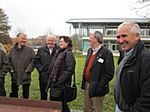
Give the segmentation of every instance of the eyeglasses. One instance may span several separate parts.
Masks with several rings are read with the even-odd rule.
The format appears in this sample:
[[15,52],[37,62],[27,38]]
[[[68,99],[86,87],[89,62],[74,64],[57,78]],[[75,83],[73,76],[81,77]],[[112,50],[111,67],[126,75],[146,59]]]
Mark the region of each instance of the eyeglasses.
[[124,34],[116,36],[117,40],[118,39],[122,37],[124,38],[128,36],[129,35]]

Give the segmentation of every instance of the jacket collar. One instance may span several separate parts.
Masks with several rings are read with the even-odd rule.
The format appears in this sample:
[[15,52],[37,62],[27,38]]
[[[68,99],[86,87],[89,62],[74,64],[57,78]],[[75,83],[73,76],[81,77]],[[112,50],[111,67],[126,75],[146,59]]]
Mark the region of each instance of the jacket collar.
[[141,41],[139,41],[136,45],[132,53],[127,62],[128,63],[129,63],[133,60],[137,58],[134,58],[137,56],[144,47],[144,43]]
[[49,49],[47,45],[45,45],[44,48],[45,51],[48,52],[49,52]]
[[[95,59],[94,59],[92,64],[91,67],[92,68],[101,57],[103,53],[104,49],[104,47],[102,45],[101,47],[96,54]],[[86,65],[86,67],[88,63],[91,55],[92,55],[93,51],[92,48],[90,48],[87,56]]]
[[[47,43],[44,47],[44,50],[47,52],[49,52],[49,47],[48,49]],[[54,46],[56,47],[54,47],[52,52],[56,50],[57,49],[57,45]]]
[[21,46],[21,48],[18,48],[18,43],[19,42],[15,43],[14,48],[17,50],[22,50],[26,45]]
[[92,64],[91,67],[92,69],[94,66],[98,61],[100,59],[104,60],[102,57],[103,52],[104,54],[104,47],[102,45],[101,47],[96,54],[95,59],[94,59]]

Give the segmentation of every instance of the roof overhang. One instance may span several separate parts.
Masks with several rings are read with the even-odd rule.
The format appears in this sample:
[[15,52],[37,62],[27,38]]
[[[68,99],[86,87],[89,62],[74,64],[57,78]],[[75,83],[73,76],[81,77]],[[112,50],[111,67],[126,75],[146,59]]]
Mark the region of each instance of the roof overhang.
[[150,18],[78,18],[74,19],[70,19],[67,21],[65,22],[71,24],[72,24],[74,28],[79,28],[79,24],[83,26],[94,25],[103,26],[107,26],[112,27],[110,26],[116,27],[123,22],[127,21],[136,22],[141,26],[148,27],[146,26],[150,27]]

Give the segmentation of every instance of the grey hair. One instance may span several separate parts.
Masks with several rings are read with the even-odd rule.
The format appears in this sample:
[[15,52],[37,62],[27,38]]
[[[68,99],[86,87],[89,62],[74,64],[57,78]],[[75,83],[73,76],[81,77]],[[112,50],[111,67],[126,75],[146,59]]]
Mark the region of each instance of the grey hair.
[[46,41],[48,37],[49,38],[50,36],[50,38],[54,38],[56,41],[56,35],[52,34],[46,36]]
[[99,43],[103,43],[103,36],[101,32],[99,31],[95,31],[94,33],[95,39],[96,37]]
[[141,37],[141,30],[138,24],[134,22],[124,22],[118,26],[118,29],[123,26],[128,26],[130,29],[130,33],[134,35],[137,34],[139,34],[140,39]]

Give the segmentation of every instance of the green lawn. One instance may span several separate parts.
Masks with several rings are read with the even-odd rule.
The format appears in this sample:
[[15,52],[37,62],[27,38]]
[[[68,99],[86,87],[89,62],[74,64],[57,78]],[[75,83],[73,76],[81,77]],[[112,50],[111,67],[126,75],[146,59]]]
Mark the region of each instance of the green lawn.
[[[74,56],[76,57],[76,81],[78,88],[78,95],[77,99],[69,104],[71,109],[73,109],[82,110],[83,104],[83,90],[81,90],[81,86],[82,76],[83,69],[85,61],[85,56],[83,56],[79,54]],[[105,112],[113,112],[115,108],[114,98],[113,94],[114,82],[114,77],[113,79],[110,83],[110,90],[109,95],[108,93],[105,97],[104,104],[104,108]],[[40,95],[39,90],[38,73],[36,69],[35,69],[32,74],[32,80],[30,90],[30,99],[39,99],[39,93]],[[10,78],[10,74],[8,73],[6,76],[6,82],[5,84],[6,88],[7,96],[9,96],[10,90],[10,82],[11,82]],[[19,98],[21,98],[22,97],[21,92],[22,92],[21,87],[20,85]],[[116,65],[117,58],[116,57],[114,58],[115,64]]]

